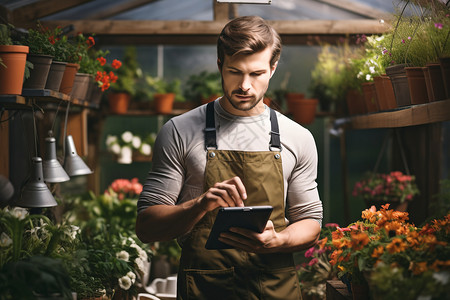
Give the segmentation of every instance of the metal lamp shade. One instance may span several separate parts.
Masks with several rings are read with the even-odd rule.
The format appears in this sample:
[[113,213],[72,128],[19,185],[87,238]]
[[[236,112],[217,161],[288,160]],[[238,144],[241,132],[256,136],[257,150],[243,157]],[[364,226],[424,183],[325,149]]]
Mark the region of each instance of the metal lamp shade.
[[57,206],[57,203],[54,198],[52,194],[49,190],[47,186],[44,182],[43,176],[43,172],[42,159],[39,157],[33,157],[32,160],[31,174],[30,179],[24,187],[21,193],[20,197],[15,203],[16,206],[27,208],[40,208]]
[[93,173],[85,163],[83,160],[77,153],[73,139],[72,135],[68,135],[65,140],[66,146],[66,152],[64,164],[64,168],[69,176],[75,176],[92,174]]
[[64,169],[59,162],[56,157],[56,139],[53,137],[47,137],[45,140],[46,151],[43,163],[43,173],[45,182],[54,183],[69,181],[70,178]]

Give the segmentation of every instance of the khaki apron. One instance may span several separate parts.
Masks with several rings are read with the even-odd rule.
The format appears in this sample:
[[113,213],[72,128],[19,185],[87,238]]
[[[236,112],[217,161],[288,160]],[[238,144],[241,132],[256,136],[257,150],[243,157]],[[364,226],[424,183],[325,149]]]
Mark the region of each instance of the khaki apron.
[[[178,277],[178,299],[210,299],[214,300],[223,299],[231,300],[236,299],[278,299],[282,300],[301,299],[299,284],[291,253],[257,254],[234,249],[212,250],[205,249],[205,245],[217,213],[218,209],[208,213],[197,223],[184,242],[182,252]],[[216,150],[210,148],[217,148],[215,138],[214,101],[207,105],[207,124],[205,132],[205,139],[207,151],[207,161],[205,173],[205,191],[216,183],[237,176],[241,177],[249,198],[243,203],[247,206],[270,205],[274,207],[270,218],[274,224],[276,230],[280,231],[285,228],[284,198],[283,177],[278,129],[275,111],[271,111],[271,120],[272,126],[270,151],[254,152]],[[275,147],[279,151],[272,151]]]

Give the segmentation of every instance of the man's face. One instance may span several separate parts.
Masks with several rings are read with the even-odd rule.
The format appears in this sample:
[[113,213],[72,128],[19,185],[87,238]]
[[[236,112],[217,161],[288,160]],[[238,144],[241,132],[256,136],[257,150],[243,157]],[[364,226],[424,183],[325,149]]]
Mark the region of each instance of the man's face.
[[276,64],[272,69],[270,66],[271,52],[271,48],[269,47],[264,50],[255,54],[247,55],[225,56],[221,71],[224,96],[221,100],[221,105],[229,112],[235,115],[248,116],[260,114],[265,109],[262,100],[264,95],[267,90],[271,76],[275,70]]

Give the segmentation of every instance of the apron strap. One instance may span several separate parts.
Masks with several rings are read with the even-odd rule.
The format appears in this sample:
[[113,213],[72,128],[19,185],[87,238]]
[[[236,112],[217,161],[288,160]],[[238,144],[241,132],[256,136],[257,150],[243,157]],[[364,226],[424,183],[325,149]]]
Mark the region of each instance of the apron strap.
[[[206,149],[217,149],[216,136],[215,119],[214,104],[215,100],[207,104],[206,113],[206,117],[205,140],[205,145]],[[270,133],[271,137],[269,147],[270,150],[273,151],[272,148],[278,148],[278,151],[281,151],[281,147],[279,130],[277,118],[276,113],[273,109],[268,108],[270,112],[271,132]]]
[[271,132],[270,131],[271,137],[269,148],[272,152],[272,148],[278,148],[278,152],[282,150],[280,140],[280,136],[277,118],[275,110],[269,108],[270,112]]
[[205,144],[206,150],[211,149],[217,149],[216,138],[215,118],[214,105],[214,101],[207,103],[206,119],[205,138]]

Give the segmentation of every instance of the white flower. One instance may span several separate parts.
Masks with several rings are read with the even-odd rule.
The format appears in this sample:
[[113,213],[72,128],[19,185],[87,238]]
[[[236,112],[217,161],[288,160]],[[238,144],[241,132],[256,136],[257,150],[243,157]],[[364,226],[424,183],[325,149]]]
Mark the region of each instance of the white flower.
[[28,215],[28,211],[24,208],[16,207],[10,212],[11,215],[20,220],[22,220]]
[[121,251],[116,254],[116,257],[121,260],[123,260],[127,262],[129,261],[129,253],[124,250]]
[[126,143],[130,143],[131,142],[133,138],[133,134],[129,131],[124,131],[126,132],[123,132],[121,136],[122,140]]
[[117,143],[118,141],[118,140],[117,136],[113,135],[107,135],[106,141],[106,145],[109,146],[113,144],[113,143]]
[[122,147],[118,160],[119,163],[124,164],[128,164],[132,163],[132,150],[129,146],[125,146],[123,147]]
[[127,276],[122,276],[124,277],[119,278],[118,282],[120,287],[124,290],[128,290],[131,286],[132,285],[131,278]]
[[366,76],[366,81],[370,81],[371,80],[371,76],[372,75],[368,74]]
[[70,225],[71,230],[69,234],[69,235],[73,241],[75,239],[80,230],[80,228],[79,227],[74,225]]
[[375,68],[376,67],[373,66],[369,67],[370,74],[371,72],[372,74],[375,73]]
[[138,136],[133,136],[131,143],[132,143],[133,148],[138,149],[140,148],[141,144],[141,138]]
[[139,271],[144,272],[145,270],[144,271],[145,266],[144,265],[144,261],[139,257],[134,260],[136,261],[134,261],[139,270]]
[[2,232],[1,236],[0,234],[0,247],[7,247],[11,245],[12,244],[12,240],[5,232]]
[[151,154],[151,150],[152,150],[150,145],[146,143],[142,143],[140,150],[140,151],[143,155],[147,155],[147,156]]
[[136,277],[135,273],[134,273],[131,271],[129,271],[126,275],[130,278],[132,283],[134,284],[136,279]]
[[117,155],[121,152],[121,148],[119,144],[115,143],[110,146],[110,150],[115,154]]

